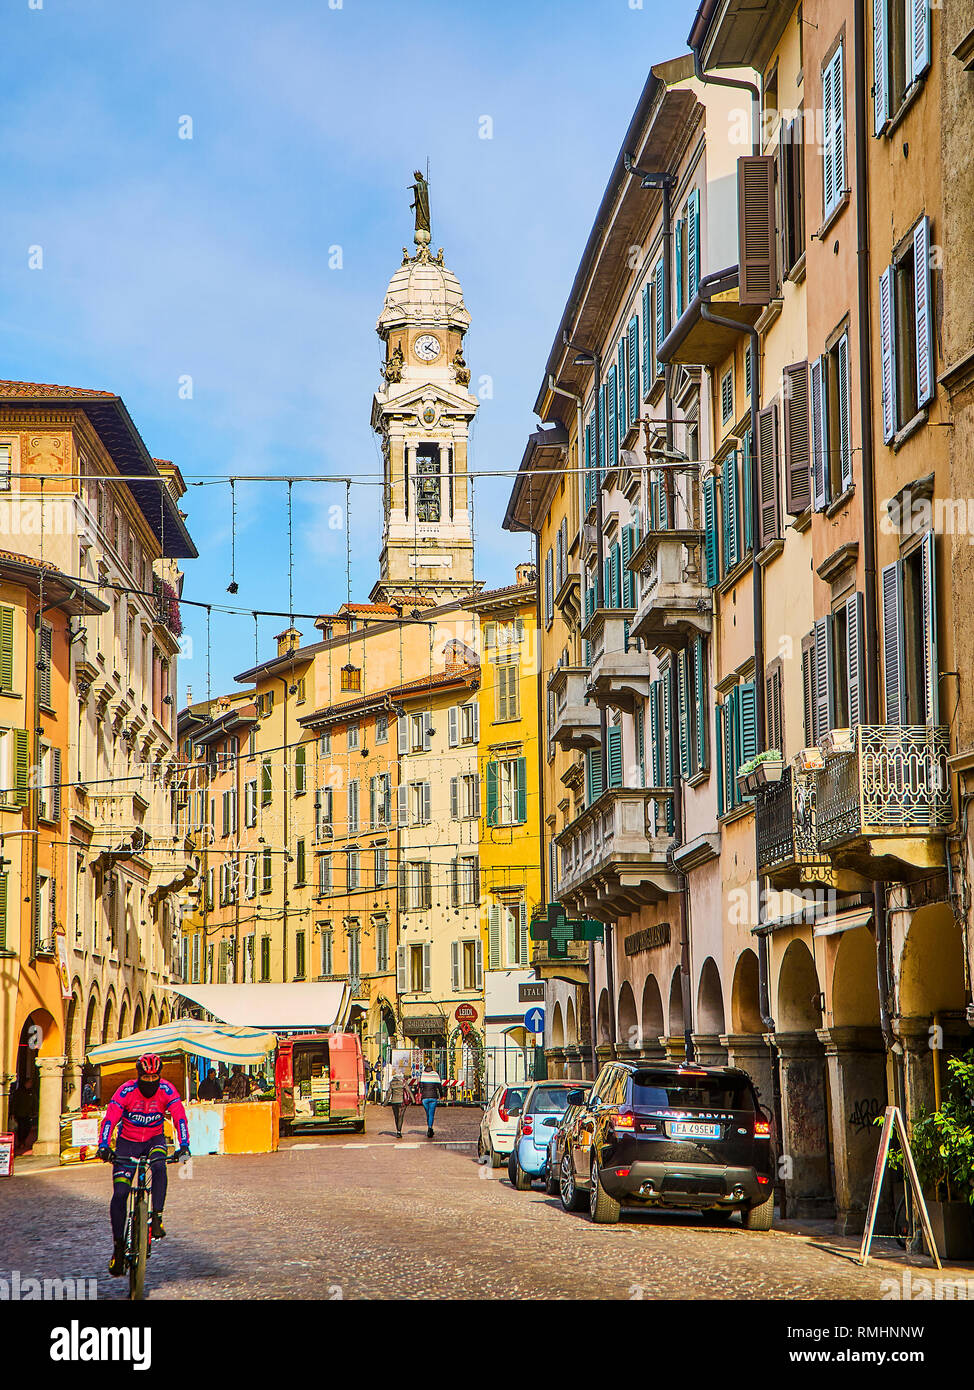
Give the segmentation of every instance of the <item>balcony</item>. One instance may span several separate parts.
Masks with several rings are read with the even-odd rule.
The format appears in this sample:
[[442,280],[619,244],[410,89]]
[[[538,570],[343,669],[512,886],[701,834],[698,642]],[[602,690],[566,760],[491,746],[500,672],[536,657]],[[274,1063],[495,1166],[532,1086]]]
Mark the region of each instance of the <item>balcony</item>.
[[581,579],[579,573],[568,573],[554,596],[555,607],[560,611],[567,622],[575,627],[581,622]]
[[796,889],[809,882],[838,888],[837,874],[828,856],[819,846],[816,822],[816,793],[815,774],[785,766],[779,781],[759,788],[755,800],[758,866],[760,873],[768,877],[772,887],[779,891]]
[[549,951],[549,941],[540,940],[532,943],[532,949],[530,963],[537,978],[545,981],[552,980],[559,980],[577,985],[586,985],[588,978],[589,943],[585,941],[568,941],[566,948],[567,956],[550,956]]
[[650,675],[648,656],[631,637],[630,628],[634,610],[626,608],[597,608],[582,631],[583,638],[590,644],[591,664],[588,682],[588,695],[599,709],[610,708],[632,712],[639,702],[649,697]]
[[848,750],[836,745],[826,753],[823,769],[816,774],[816,817],[819,843],[837,867],[850,869],[872,880],[908,881],[945,867],[945,835],[953,817],[948,764],[948,731],[946,727],[890,726],[858,726],[852,733]]
[[677,651],[698,635],[707,635],[711,630],[713,618],[712,592],[704,582],[701,568],[703,533],[688,530],[659,530],[648,533],[633,554],[629,568],[640,576],[638,603],[630,631],[649,648],[662,647]]
[[600,742],[600,718],[598,708],[588,700],[586,687],[589,674],[588,667],[561,666],[555,669],[549,679],[547,688],[555,697],[554,719],[551,732],[552,739],[563,749],[597,747]]
[[675,843],[673,836],[660,830],[665,824],[665,806],[672,794],[669,789],[617,789],[607,790],[555,838],[562,855],[557,898],[575,915],[610,921],[637,911],[640,907],[657,902],[678,889],[678,877],[667,859]]

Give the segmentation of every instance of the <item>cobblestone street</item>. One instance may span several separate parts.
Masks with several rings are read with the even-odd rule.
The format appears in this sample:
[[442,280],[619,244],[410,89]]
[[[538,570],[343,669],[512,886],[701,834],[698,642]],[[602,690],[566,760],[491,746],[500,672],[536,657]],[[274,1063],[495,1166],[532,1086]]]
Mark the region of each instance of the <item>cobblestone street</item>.
[[[155,1248],[146,1279],[151,1299],[398,1298],[652,1299],[875,1299],[882,1280],[901,1274],[903,1266],[886,1260],[862,1270],[826,1234],[746,1233],[735,1224],[720,1230],[689,1217],[639,1213],[612,1227],[594,1227],[585,1215],[569,1215],[539,1187],[520,1195],[508,1183],[506,1169],[492,1171],[475,1160],[479,1110],[439,1110],[435,1140],[429,1142],[415,1110],[408,1112],[406,1140],[398,1145],[388,1111],[370,1108],[366,1135],[314,1135],[288,1140],[276,1155],[195,1158],[190,1179],[180,1181],[171,1168],[166,1240]],[[128,1282],[107,1275],[109,1173],[100,1163],[13,1177],[0,1183],[0,1277],[17,1270],[22,1278],[97,1278],[99,1299],[126,1299]]]

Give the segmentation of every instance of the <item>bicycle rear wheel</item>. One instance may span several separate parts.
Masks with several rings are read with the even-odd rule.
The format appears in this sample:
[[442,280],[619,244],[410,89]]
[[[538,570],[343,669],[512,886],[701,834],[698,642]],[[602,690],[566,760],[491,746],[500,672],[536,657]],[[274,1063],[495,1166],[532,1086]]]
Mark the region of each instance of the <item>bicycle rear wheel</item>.
[[129,1283],[131,1300],[142,1300],[144,1296],[145,1275],[148,1244],[148,1197],[146,1192],[140,1192],[135,1195],[132,1218],[131,1235],[131,1245],[129,1255]]

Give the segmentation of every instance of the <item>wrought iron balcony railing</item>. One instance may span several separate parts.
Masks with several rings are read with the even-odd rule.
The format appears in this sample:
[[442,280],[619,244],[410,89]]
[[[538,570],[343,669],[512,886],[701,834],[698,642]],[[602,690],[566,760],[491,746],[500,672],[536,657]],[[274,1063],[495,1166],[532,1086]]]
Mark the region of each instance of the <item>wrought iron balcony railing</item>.
[[871,870],[876,877],[898,878],[912,870],[923,871],[943,865],[943,837],[953,818],[948,762],[949,740],[946,726],[857,726],[848,750],[836,748],[826,754],[823,770],[816,774],[816,818],[818,838],[824,850],[847,861],[851,867]]
[[780,780],[759,788],[755,801],[758,864],[761,872],[770,878],[775,889],[793,888],[806,881],[831,883],[834,876],[828,856],[819,845],[816,818],[816,786],[814,773],[798,771],[787,765],[782,771]]

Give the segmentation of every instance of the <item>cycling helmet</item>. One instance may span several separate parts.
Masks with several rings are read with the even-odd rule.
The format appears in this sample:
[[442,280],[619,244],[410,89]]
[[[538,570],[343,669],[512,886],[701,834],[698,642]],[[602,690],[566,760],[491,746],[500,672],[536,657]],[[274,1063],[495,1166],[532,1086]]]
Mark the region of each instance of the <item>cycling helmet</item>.
[[148,1053],[139,1057],[136,1064],[137,1073],[142,1078],[155,1080],[161,1076],[162,1064],[158,1054]]

